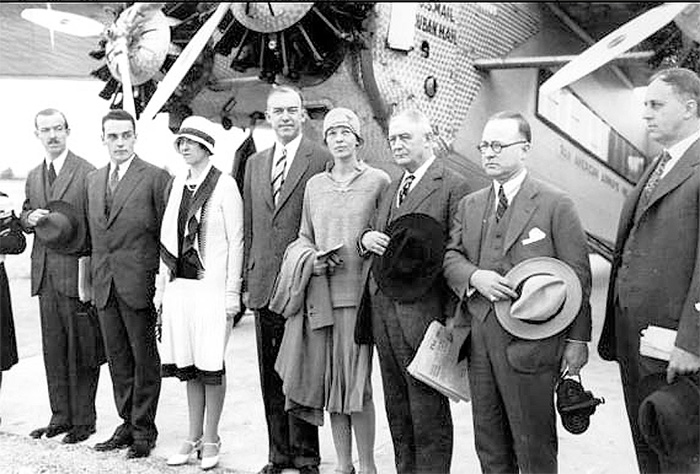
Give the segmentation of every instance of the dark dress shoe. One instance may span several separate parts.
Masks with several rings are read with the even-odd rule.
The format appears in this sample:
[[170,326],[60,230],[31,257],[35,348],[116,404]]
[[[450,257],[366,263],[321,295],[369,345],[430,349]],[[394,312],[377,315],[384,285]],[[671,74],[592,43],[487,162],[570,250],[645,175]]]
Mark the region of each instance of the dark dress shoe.
[[72,427],[69,425],[51,425],[44,427],[35,429],[30,433],[30,437],[36,439],[40,438],[45,434],[49,438],[57,436],[59,434],[64,433],[70,431]]
[[282,464],[274,463],[270,462],[261,469],[258,474],[281,474],[283,471],[287,466],[286,466]]
[[141,458],[148,457],[155,444],[149,441],[138,440],[133,442],[129,448],[126,454],[126,459]]
[[104,442],[98,443],[93,447],[97,451],[109,451],[123,448],[131,446],[134,442],[132,432],[124,425],[120,425],[115,431],[111,438]]
[[299,472],[299,474],[319,474],[319,470],[318,466],[314,465],[307,465],[298,468]]
[[68,444],[74,444],[83,441],[87,439],[96,432],[95,425],[77,425],[79,426],[74,426],[72,430],[68,432],[66,436],[63,438],[62,442]]

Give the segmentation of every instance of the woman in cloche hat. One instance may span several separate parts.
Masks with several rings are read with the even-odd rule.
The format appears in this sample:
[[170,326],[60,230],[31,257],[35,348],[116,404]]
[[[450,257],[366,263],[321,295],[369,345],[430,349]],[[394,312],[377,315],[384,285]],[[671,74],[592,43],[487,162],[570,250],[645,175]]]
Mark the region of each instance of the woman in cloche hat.
[[362,143],[359,119],[353,111],[345,108],[334,108],[324,117],[323,130],[324,140],[333,158],[326,171],[311,178],[307,183],[299,239],[305,239],[322,254],[326,250],[342,246],[328,257],[317,257],[314,266],[314,274],[327,274],[330,282],[333,324],[330,356],[331,378],[327,393],[325,408],[330,414],[331,426],[337,457],[336,473],[355,473],[352,461],[352,428],[355,432],[361,473],[374,474],[376,470],[373,454],[375,434],[375,416],[371,385],[372,346],[368,344],[359,345],[355,342],[354,333],[359,303],[365,283],[367,261],[358,255],[356,241],[358,234],[368,226],[381,193],[390,181],[388,174],[365,163],[358,157],[358,149]]
[[201,458],[201,469],[210,469],[218,464],[221,441],[217,432],[226,392],[224,357],[232,320],[240,306],[240,288],[243,252],[243,210],[241,197],[234,179],[211,165],[210,157],[214,152],[216,130],[213,123],[203,117],[191,116],[184,120],[175,139],[175,146],[187,165],[186,171],[174,179],[164,215],[161,231],[161,268],[157,284],[155,302],[162,315],[162,336],[160,350],[164,377],[175,376],[186,382],[189,413],[189,432],[179,451],[167,460],[168,465],[186,464],[194,454]]

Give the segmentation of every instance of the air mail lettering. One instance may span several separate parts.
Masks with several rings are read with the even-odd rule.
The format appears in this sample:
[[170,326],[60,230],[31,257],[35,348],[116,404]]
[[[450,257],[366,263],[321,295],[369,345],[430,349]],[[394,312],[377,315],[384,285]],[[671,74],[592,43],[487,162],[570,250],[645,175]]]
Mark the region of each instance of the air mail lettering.
[[445,3],[435,2],[426,2],[420,4],[421,9],[425,10],[427,12],[431,12],[436,13],[443,18],[447,20],[451,23],[455,22],[454,18],[453,9],[451,5]]
[[440,23],[434,20],[429,19],[419,14],[416,17],[416,28],[426,33],[453,44],[457,45],[457,35],[455,29],[449,26]]

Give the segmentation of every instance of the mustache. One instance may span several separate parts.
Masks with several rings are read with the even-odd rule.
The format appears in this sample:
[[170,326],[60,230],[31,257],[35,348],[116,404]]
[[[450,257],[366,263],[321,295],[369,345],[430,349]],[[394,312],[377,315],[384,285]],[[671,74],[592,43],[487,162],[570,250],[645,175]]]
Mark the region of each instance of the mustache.
[[58,144],[60,143],[58,139],[54,138],[50,139],[49,138],[48,144]]

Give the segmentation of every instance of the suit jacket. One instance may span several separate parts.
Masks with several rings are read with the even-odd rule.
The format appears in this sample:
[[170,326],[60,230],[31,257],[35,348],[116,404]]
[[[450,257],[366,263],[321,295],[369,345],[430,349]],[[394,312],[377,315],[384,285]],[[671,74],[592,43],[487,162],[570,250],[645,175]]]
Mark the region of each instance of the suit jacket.
[[108,179],[109,165],[88,174],[88,204],[89,228],[92,244],[91,272],[95,302],[98,308],[106,306],[112,284],[123,299],[134,309],[142,309],[151,305],[154,293],[155,276],[159,267],[159,240],[161,223],[166,203],[166,195],[171,177],[166,171],[144,161],[136,156],[117,187],[109,216],[105,211],[105,195]]
[[[44,161],[29,172],[25,186],[26,198],[20,218],[24,231],[28,233],[33,233],[34,229],[28,225],[28,215],[36,209],[45,209],[49,201],[62,200],[72,205],[87,224],[86,176],[95,169],[93,165],[69,151],[62,167],[51,190],[48,186],[48,182],[45,180]],[[48,248],[38,239],[34,239],[31,257],[31,295],[37,295],[40,291],[44,277],[50,274],[57,291],[65,296],[78,297],[78,258],[89,254],[89,239],[86,234],[86,238],[75,247],[79,250],[72,254],[63,254]]]
[[[605,322],[598,348],[602,359],[614,360],[618,357],[615,334],[616,302],[634,317],[639,329],[651,324],[677,330],[676,346],[700,356],[700,312],[696,306],[700,299],[700,191],[700,141],[696,141],[659,183],[651,198],[641,213],[639,221],[635,223],[635,212],[642,190],[654,168],[649,167],[629,196],[621,212],[608,292]],[[617,284],[626,242],[630,253],[628,279]]]
[[266,149],[249,157],[246,167],[243,198],[244,208],[244,288],[249,294],[248,306],[253,309],[263,308],[268,305],[272,292],[275,279],[280,269],[284,253],[288,245],[298,237],[305,186],[309,178],[325,169],[325,164],[332,159],[330,153],[303,136],[301,142],[287,175],[276,208],[273,201],[271,182],[272,163],[274,148]]
[[[591,337],[591,309],[590,304],[591,276],[586,237],[571,199],[564,193],[528,175],[512,203],[510,222],[505,237],[503,251],[504,268],[500,269],[503,274],[522,261],[530,258],[546,256],[556,258],[569,264],[579,277],[583,293],[581,308],[568,330],[567,337],[576,340],[589,341]],[[489,198],[494,188],[490,186],[465,197],[460,203],[450,233],[444,264],[444,275],[450,287],[461,298],[465,297],[471,275],[477,270],[482,242],[482,228],[492,210],[493,201]],[[484,318],[492,304],[475,290],[469,299],[479,299],[469,306],[473,313],[480,309],[479,314],[465,314],[468,319],[475,316]],[[544,234],[544,238],[531,243],[524,243],[534,228],[539,228]]]
[[[402,178],[392,181],[382,195],[372,225],[372,229],[384,232],[390,221],[407,214],[420,213],[431,216],[444,226],[445,234],[447,236],[451,221],[463,196],[468,192],[468,185],[464,178],[446,167],[439,158],[430,165],[421,179],[407,195],[400,207],[392,210],[396,205],[396,198]],[[436,319],[442,320],[452,312],[449,291],[440,277],[426,297],[413,303],[400,305],[400,309],[404,335],[413,347],[417,348],[430,322]],[[372,275],[368,282],[370,298],[380,291]],[[440,314],[436,314],[431,308],[440,308]],[[364,270],[368,272],[371,265],[367,265]]]

